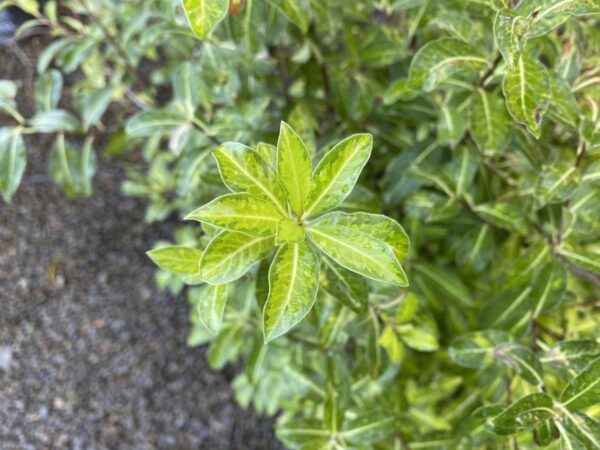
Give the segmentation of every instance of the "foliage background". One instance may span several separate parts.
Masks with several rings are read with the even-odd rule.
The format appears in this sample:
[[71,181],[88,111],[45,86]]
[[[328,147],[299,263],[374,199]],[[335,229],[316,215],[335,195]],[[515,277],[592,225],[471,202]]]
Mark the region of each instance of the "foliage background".
[[[103,151],[133,160],[123,192],[149,199],[147,222],[185,214],[225,191],[210,153],[220,142],[235,141],[256,147],[260,142],[275,143],[279,121],[284,118],[300,133],[317,158],[337,140],[358,131],[374,135],[374,152],[356,189],[342,207],[348,211],[383,212],[401,222],[411,239],[411,250],[404,264],[411,285],[407,290],[370,282],[365,311],[357,313],[343,305],[345,295],[324,279],[316,307],[298,329],[264,347],[260,313],[266,290],[263,264],[238,282],[229,300],[218,334],[210,335],[192,307],[190,345],[210,342],[209,361],[215,369],[241,359],[245,368],[233,383],[240,402],[272,414],[281,409],[278,436],[291,448],[482,448],[486,446],[598,448],[598,300],[600,267],[598,169],[599,36],[596,1],[425,1],[295,2],[287,1],[203,2],[216,12],[191,20],[201,41],[190,31],[181,5],[170,1],[110,2],[71,1],[59,9],[52,1],[40,12],[32,2],[19,2],[37,17],[22,29],[43,24],[57,37],[38,60],[37,113],[23,118],[14,107],[15,88],[8,83],[0,85],[0,107],[15,118],[15,126],[0,130],[0,186],[7,201],[18,185],[26,159],[22,134],[38,132],[57,134],[49,171],[68,196],[90,195],[95,163],[91,137],[108,130],[112,136]],[[207,240],[197,226],[178,229],[172,242],[202,248]],[[178,293],[185,285],[181,277],[160,271],[158,285]],[[60,101],[64,74],[82,74],[66,93],[72,101]],[[201,292],[190,288],[190,304],[197,306]],[[569,402],[579,392],[586,392],[583,404]],[[108,114],[119,129],[104,130]]]

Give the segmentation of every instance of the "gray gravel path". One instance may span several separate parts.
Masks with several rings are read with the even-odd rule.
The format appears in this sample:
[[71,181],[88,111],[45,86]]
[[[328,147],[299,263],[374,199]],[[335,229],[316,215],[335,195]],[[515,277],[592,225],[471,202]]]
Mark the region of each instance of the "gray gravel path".
[[[44,176],[50,139],[40,138],[29,140],[28,165],[25,182],[10,205],[0,204],[0,450],[23,449],[280,449],[271,432],[271,422],[235,405],[229,385],[235,369],[218,374],[207,367],[203,348],[186,348],[188,304],[183,299],[157,293],[153,283],[153,267],[144,254],[156,239],[169,237],[172,224],[166,223],[150,226],[142,224],[144,202],[124,197],[119,191],[119,176],[98,176],[95,181],[93,198],[68,201]],[[6,64],[0,70],[0,78],[19,78],[19,67]],[[100,161],[101,172],[110,173],[117,171],[113,162]],[[0,47],[0,61],[6,62],[12,53]]]

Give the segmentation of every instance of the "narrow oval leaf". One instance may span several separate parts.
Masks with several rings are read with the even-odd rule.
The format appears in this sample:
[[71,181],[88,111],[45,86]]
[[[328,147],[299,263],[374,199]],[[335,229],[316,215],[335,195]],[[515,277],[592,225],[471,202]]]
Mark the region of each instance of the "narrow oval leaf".
[[487,66],[488,62],[473,46],[460,40],[451,38],[442,38],[426,44],[417,51],[411,63],[409,71],[410,88],[423,89],[426,93],[433,91],[437,85],[458,73],[467,70],[477,71]]
[[292,209],[298,216],[302,216],[306,204],[311,193],[312,181],[312,165],[309,151],[298,134],[286,123],[282,121],[277,146],[277,173],[285,194]]
[[68,132],[75,132],[79,127],[79,120],[69,112],[64,110],[57,109],[38,113],[29,121],[30,125],[37,131],[41,133]]
[[369,290],[366,280],[362,277],[352,272],[337,264],[327,257],[323,257],[321,263],[321,267],[324,278],[322,282],[326,291],[343,304],[359,314],[363,314],[367,309]]
[[499,344],[494,351],[494,357],[500,362],[512,368],[526,381],[536,387],[542,387],[544,384],[542,367],[536,355],[527,347],[516,344]]
[[500,427],[523,428],[527,429],[532,427],[536,424],[553,416],[553,401],[551,397],[544,393],[534,393],[521,398],[500,414],[493,419],[493,425]]
[[186,15],[189,25],[196,36],[201,39],[206,37],[225,17],[227,13],[229,4],[229,0],[182,0],[182,5]]
[[355,134],[337,144],[321,159],[314,172],[314,186],[304,216],[308,217],[316,215],[340,205],[353,189],[363,168],[369,159],[372,148],[372,136],[368,134]]
[[256,263],[270,254],[274,247],[274,236],[262,237],[253,237],[242,233],[231,231],[223,231],[212,239],[204,251],[200,263],[200,273],[201,279],[210,284],[219,284],[231,282],[241,277]]
[[310,17],[311,6],[309,0],[267,0],[276,8],[291,22],[297,26],[303,33],[307,32],[311,16]]
[[233,143],[224,143],[213,152],[223,181],[231,192],[247,192],[255,196],[272,202],[284,215],[286,211],[284,195],[275,172],[257,152],[241,144]]
[[473,96],[471,100],[470,113],[470,128],[471,134],[479,150],[483,153],[489,155],[494,155],[503,151],[507,146],[510,140],[511,134],[512,121],[506,109],[506,105],[502,97],[495,95],[491,95],[482,89],[478,89]]
[[510,66],[514,65],[527,41],[527,33],[529,25],[529,21],[527,17],[521,16],[512,9],[506,8],[498,10],[494,23],[494,35],[496,44],[504,59]]
[[349,228],[369,235],[384,242],[389,245],[399,262],[405,258],[408,252],[410,243],[408,236],[400,224],[394,220],[384,215],[360,212],[353,213],[333,212],[322,217],[313,223],[325,226]]
[[372,279],[404,286],[408,286],[408,281],[404,272],[390,246],[383,241],[361,231],[345,226],[326,224],[321,224],[317,221],[309,226],[307,230],[314,241],[321,250],[345,268]]
[[485,365],[493,363],[495,359],[493,354],[496,347],[501,344],[510,342],[511,338],[509,334],[503,331],[493,330],[486,330],[466,334],[455,339],[451,344],[448,351],[451,360],[455,363],[461,366],[471,368],[480,368]]
[[437,134],[439,142],[448,145],[453,149],[460,140],[461,140],[465,132],[465,122],[461,113],[455,108],[451,107],[448,105],[444,105],[440,107],[437,125]]
[[581,449],[580,445],[583,444],[583,448],[587,450],[597,450],[600,446],[600,422],[580,412],[570,413],[562,409],[565,414],[563,421],[567,432],[577,438],[577,442],[578,446],[564,447],[568,448]]
[[269,295],[263,311],[264,339],[266,343],[285,333],[300,322],[310,311],[314,303],[318,289],[319,275],[319,262],[314,252],[307,242],[293,244],[287,244],[278,251],[271,265],[269,272]]
[[109,105],[112,99],[112,95],[114,90],[112,86],[109,86],[99,89],[82,98],[81,115],[84,129],[88,129],[90,126],[97,125],[101,119]]
[[127,122],[125,129],[127,134],[133,137],[141,137],[157,135],[165,135],[173,132],[179,126],[187,122],[186,116],[179,112],[161,111],[143,111],[131,117]]
[[55,109],[61,96],[63,85],[63,78],[61,73],[58,70],[52,69],[40,75],[36,81],[34,93],[37,111],[44,112]]
[[9,202],[11,198],[16,191],[21,181],[25,169],[26,161],[26,151],[24,142],[21,134],[18,129],[6,128],[0,128],[0,191],[5,202]]
[[521,124],[525,125],[530,133],[537,138],[539,138],[542,120],[548,105],[547,93],[550,87],[547,69],[538,61],[529,55],[521,54],[513,67],[510,67],[503,80],[503,91],[507,107],[514,120]]
[[558,367],[573,368],[578,371],[582,370],[589,363],[600,356],[600,343],[592,340],[573,340],[559,342],[551,347],[541,359],[541,362],[554,365]]
[[561,403],[570,410],[581,410],[593,405],[600,404],[600,358],[597,358],[587,366],[570,381],[561,394],[560,399]]
[[184,246],[168,246],[147,252],[147,254],[152,260],[156,264],[162,269],[177,274],[192,274],[198,272],[200,259],[202,255],[202,251],[195,248]]
[[61,187],[63,191],[68,198],[74,198],[80,196],[90,196],[92,193],[92,179],[96,170],[96,156],[92,146],[92,137],[87,138],[82,148],[78,150],[74,149],[70,143],[65,141],[63,134],[61,132],[57,137],[49,159],[49,170],[52,180]]
[[275,235],[278,221],[283,217],[273,204],[244,193],[230,194],[219,197],[187,215],[184,220],[195,220],[228,230],[237,231],[253,236],[266,237]]
[[219,330],[222,322],[225,308],[229,293],[229,284],[222,284],[216,285],[206,284],[193,291],[195,297],[194,302],[197,302],[197,308],[198,316],[201,321],[212,334],[216,334]]

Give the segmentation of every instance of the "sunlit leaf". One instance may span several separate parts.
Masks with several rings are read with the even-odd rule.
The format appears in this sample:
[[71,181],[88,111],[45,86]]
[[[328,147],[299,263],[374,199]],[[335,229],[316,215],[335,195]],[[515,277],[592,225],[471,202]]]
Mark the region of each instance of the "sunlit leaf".
[[319,261],[311,247],[307,242],[293,244],[287,244],[280,249],[273,260],[269,273],[269,296],[265,305],[263,315],[265,344],[287,332],[301,321],[310,311],[314,303],[318,289],[319,271]]

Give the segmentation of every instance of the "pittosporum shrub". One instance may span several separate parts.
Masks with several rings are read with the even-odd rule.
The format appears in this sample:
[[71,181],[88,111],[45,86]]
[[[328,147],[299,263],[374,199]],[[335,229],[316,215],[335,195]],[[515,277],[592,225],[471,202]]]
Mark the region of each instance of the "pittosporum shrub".
[[[25,167],[24,133],[55,133],[57,143],[49,158],[52,177],[70,196],[90,194],[94,165],[91,136],[109,134],[104,151],[129,160],[124,192],[148,199],[147,221],[162,220],[174,214],[202,223],[179,227],[171,242],[158,242],[149,255],[160,267],[156,283],[176,294],[186,287],[191,310],[190,345],[209,344],[208,359],[214,369],[241,360],[241,371],[232,383],[239,403],[277,417],[277,435],[292,449],[367,449],[600,448],[600,181],[600,3],[596,0],[363,0],[183,0],[93,0],[47,2],[42,12],[32,0],[13,0],[35,16],[21,31],[42,25],[55,37],[37,60],[36,114],[24,118],[15,107],[16,84],[0,81],[0,109],[13,117],[14,124],[0,129],[0,188],[6,201],[15,193]],[[67,85],[72,101],[61,100],[64,75],[70,75]]]

